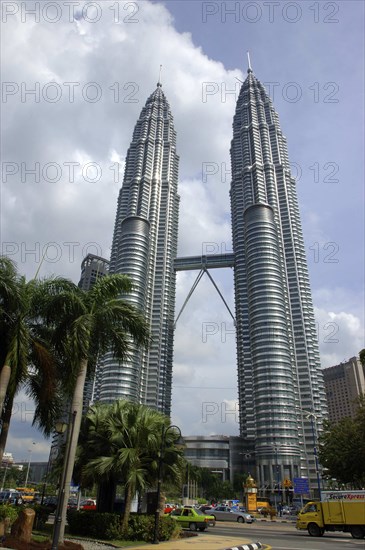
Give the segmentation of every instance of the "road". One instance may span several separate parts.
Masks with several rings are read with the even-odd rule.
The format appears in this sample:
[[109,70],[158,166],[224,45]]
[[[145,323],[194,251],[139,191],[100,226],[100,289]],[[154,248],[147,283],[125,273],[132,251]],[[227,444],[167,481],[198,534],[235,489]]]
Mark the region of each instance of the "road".
[[365,547],[364,540],[357,540],[352,538],[351,535],[339,532],[333,533],[325,533],[323,537],[314,538],[309,536],[306,531],[297,531],[293,523],[283,523],[259,522],[249,525],[224,522],[217,522],[215,528],[211,527],[206,533],[212,536],[218,535],[241,536],[244,538],[248,538],[253,542],[260,542],[271,546],[273,550],[364,550]]

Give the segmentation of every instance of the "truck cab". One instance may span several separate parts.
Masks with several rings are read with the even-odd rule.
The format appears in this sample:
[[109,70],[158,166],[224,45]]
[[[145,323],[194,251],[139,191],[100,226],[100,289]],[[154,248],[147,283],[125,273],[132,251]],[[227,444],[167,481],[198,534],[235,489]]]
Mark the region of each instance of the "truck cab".
[[324,525],[321,507],[321,503],[317,502],[308,502],[302,509],[299,513],[297,519],[296,528],[300,530],[307,529],[309,534],[312,536],[322,536],[325,530]]

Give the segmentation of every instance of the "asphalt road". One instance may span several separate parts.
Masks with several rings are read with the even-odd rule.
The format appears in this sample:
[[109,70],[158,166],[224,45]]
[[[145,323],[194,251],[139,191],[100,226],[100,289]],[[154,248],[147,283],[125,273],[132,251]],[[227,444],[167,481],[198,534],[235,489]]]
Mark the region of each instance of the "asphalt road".
[[365,546],[365,540],[358,540],[354,539],[348,534],[339,532],[333,533],[326,533],[321,537],[310,537],[306,531],[297,531],[293,523],[275,523],[258,522],[254,524],[240,524],[225,522],[217,522],[215,527],[210,527],[206,533],[212,536],[219,535],[239,536],[240,534],[244,538],[248,538],[253,542],[260,542],[271,546],[273,550],[364,550]]

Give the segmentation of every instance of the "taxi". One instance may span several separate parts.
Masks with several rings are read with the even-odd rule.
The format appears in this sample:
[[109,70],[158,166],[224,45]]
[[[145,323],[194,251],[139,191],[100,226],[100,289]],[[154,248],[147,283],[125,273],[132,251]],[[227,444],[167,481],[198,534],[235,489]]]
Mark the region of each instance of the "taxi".
[[201,510],[190,507],[183,507],[174,510],[168,515],[178,522],[182,528],[186,528],[192,531],[205,531],[210,525],[215,526],[215,518],[212,516],[204,514]]

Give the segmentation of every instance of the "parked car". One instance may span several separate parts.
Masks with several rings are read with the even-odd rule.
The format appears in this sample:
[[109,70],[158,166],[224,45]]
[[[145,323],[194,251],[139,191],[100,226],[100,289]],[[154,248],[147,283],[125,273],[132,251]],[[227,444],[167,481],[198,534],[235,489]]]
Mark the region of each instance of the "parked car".
[[203,505],[199,507],[199,511],[200,509],[203,513],[207,513],[210,514],[211,512],[211,511],[215,508],[209,505]]
[[58,502],[57,496],[48,496],[44,499],[43,504],[43,506],[47,507],[50,511],[50,513],[54,513],[56,511],[57,505],[57,500]]
[[170,503],[166,503],[165,505],[164,512],[165,514],[169,514],[171,512],[175,509],[175,506],[174,505]]
[[215,525],[215,518],[212,516],[204,514],[201,510],[196,509],[192,507],[184,507],[173,510],[169,515],[171,517],[175,520],[184,528],[188,528],[192,531],[205,531],[209,525]]
[[83,500],[80,504],[80,509],[83,510],[91,510],[96,511],[96,500],[92,499],[85,499],[87,500]]
[[76,509],[78,503],[77,498],[71,497],[68,499],[67,508],[70,509]]
[[299,509],[295,506],[289,506],[285,505],[284,507],[283,505],[282,514],[285,515],[294,515],[294,516],[298,514]]
[[228,521],[234,521],[240,523],[251,523],[255,520],[251,515],[245,512],[233,511],[230,507],[226,506],[217,506],[210,512],[213,517],[217,520]]
[[11,489],[7,489],[0,492],[0,504],[10,504],[19,505],[23,504],[22,494],[15,490]]
[[256,509],[262,515],[265,517],[270,516],[270,517],[278,515],[277,514],[277,512],[275,508],[271,506],[263,506]]

